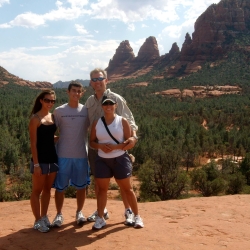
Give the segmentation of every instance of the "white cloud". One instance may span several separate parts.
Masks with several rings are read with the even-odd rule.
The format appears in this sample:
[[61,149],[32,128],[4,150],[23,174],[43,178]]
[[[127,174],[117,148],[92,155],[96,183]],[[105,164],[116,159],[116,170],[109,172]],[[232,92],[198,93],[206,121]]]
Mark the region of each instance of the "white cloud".
[[[201,12],[210,4],[219,2],[219,0],[159,0],[136,0],[99,0],[95,3],[91,3],[89,7],[89,0],[67,0],[71,7],[66,7],[66,3],[62,1],[57,0],[55,4],[56,9],[48,11],[46,14],[40,15],[33,13],[24,13],[19,15],[9,22],[8,27],[7,24],[2,24],[0,27],[4,28],[14,26],[21,26],[34,28],[43,25],[48,21],[65,20],[72,20],[84,15],[90,16],[91,18],[109,20],[119,20],[125,23],[133,23],[146,20],[157,20],[163,23],[170,23],[181,18],[178,14],[178,8],[185,8],[184,14],[184,18],[190,20],[196,19]],[[0,0],[0,6],[4,3],[9,3],[9,0]]]
[[8,5],[10,3],[9,0],[0,0],[0,7],[1,7],[5,4],[7,3]]
[[84,35],[88,34],[88,32],[84,27],[83,25],[75,24],[75,27],[78,33],[82,35]]
[[[115,51],[119,44],[119,42],[115,40],[102,41],[90,40],[82,38],[83,44],[81,45],[72,46],[58,53],[46,55],[42,52],[45,49],[50,49],[53,47],[37,47],[27,48],[23,47],[0,53],[0,65],[3,65],[9,72],[27,80],[36,81],[41,81],[39,80],[47,81],[54,83],[60,80],[66,81],[76,79],[89,79],[89,72],[96,67],[106,68],[108,65],[109,59],[112,58]],[[30,54],[32,50],[37,50],[38,53],[41,49],[41,54],[34,55]],[[60,37],[61,42],[62,41],[71,39],[68,37]],[[27,79],[26,75],[30,75],[30,79]],[[29,73],[33,71],[33,75]],[[59,39],[57,36],[55,40]]]
[[46,24],[45,23],[44,18],[42,16],[28,12],[29,13],[26,13],[19,15],[13,20],[9,22],[9,25],[14,26],[20,26],[28,28],[34,28],[38,26]]
[[89,1],[87,0],[67,0],[71,5],[74,9],[74,7],[78,7],[82,8],[83,6],[87,5]]
[[34,28],[43,25],[45,25],[46,21],[68,20],[71,20],[76,19],[80,16],[84,14],[88,14],[91,12],[83,9],[81,8],[89,2],[86,0],[85,1],[81,0],[68,0],[72,7],[68,8],[63,7],[63,3],[60,1],[56,1],[55,6],[56,4],[57,9],[56,10],[52,10],[42,15],[37,14],[29,12],[21,14],[17,16],[11,21],[9,23],[0,25],[0,28],[8,28],[16,26],[20,26],[28,28]]
[[129,24],[128,26],[128,30],[133,31],[135,30],[135,25],[133,24]]
[[7,23],[3,23],[5,24],[0,24],[0,28],[11,28],[11,25]]
[[55,5],[59,8],[62,7],[63,3],[60,1],[56,1]]
[[26,50],[33,51],[45,50],[52,49],[56,49],[59,47],[55,46],[43,46],[39,47],[32,47],[29,49]]
[[142,24],[141,27],[144,28],[148,28],[149,26],[145,24]]

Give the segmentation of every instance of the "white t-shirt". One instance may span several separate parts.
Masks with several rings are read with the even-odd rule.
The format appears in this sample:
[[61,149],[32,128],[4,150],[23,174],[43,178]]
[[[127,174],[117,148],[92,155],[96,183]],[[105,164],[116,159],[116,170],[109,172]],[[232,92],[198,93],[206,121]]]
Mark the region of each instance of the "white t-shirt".
[[72,108],[66,103],[61,106],[57,107],[54,111],[54,115],[56,124],[59,129],[59,139],[57,145],[56,145],[58,157],[63,158],[87,158],[87,151],[88,135],[89,121],[87,108],[83,104],[79,104],[77,108]]
[[[120,143],[124,142],[124,135],[122,121],[122,117],[118,115],[116,115],[114,120],[113,121],[108,127],[110,132],[116,140],[120,142]],[[98,140],[98,143],[117,144],[110,136],[107,131],[103,123],[103,121],[99,118],[95,128],[96,130],[96,136]],[[100,157],[107,158],[112,158],[120,156],[126,152],[123,150],[118,149],[114,150],[109,153],[104,152],[100,149],[98,149],[98,154]]]

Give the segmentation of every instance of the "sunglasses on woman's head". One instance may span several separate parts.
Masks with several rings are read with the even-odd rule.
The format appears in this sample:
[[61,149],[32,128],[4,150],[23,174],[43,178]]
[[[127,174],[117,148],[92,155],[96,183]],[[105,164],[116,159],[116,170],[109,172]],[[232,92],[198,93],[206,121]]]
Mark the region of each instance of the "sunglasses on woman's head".
[[111,105],[112,106],[116,104],[112,102],[105,102],[101,105],[106,106]]
[[100,77],[98,78],[91,78],[91,81],[95,82],[100,81],[102,81],[107,78]]
[[46,103],[50,103],[55,104],[55,102],[56,100],[44,98],[43,101]]

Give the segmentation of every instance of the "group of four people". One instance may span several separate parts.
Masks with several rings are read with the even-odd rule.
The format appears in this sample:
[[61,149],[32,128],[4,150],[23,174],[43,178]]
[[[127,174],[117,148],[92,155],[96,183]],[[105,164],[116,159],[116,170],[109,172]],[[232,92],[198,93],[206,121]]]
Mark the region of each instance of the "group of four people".
[[[84,93],[82,85],[74,80],[68,85],[68,102],[56,108],[52,115],[50,111],[57,100],[54,90],[45,90],[37,97],[31,113],[29,128],[31,144],[32,161],[30,165],[32,176],[32,192],[30,202],[35,219],[34,228],[42,232],[48,232],[50,227],[60,227],[64,221],[62,211],[65,191],[69,185],[76,187],[76,199],[77,203],[76,220],[77,224],[81,225],[87,221],[95,222],[92,228],[97,230],[104,227],[109,216],[106,206],[107,200],[107,194],[110,178],[114,177],[120,188],[121,194],[125,209],[125,225],[133,225],[136,229],[144,226],[141,218],[138,213],[138,209],[136,197],[130,182],[130,178],[132,174],[132,163],[127,151],[133,147],[138,139],[136,135],[137,128],[134,118],[123,97],[105,88],[108,81],[106,71],[97,68],[90,72],[90,83],[95,93],[89,97],[84,105],[80,104],[80,99]],[[97,200],[97,210],[86,219],[82,212],[86,194],[86,188],[90,183],[90,169],[95,178],[95,192]],[[47,215],[50,198],[50,193],[52,185],[56,190],[55,199],[57,214],[51,225]],[[88,131],[90,127],[89,144],[88,148]],[[54,135],[57,130],[60,136]]]

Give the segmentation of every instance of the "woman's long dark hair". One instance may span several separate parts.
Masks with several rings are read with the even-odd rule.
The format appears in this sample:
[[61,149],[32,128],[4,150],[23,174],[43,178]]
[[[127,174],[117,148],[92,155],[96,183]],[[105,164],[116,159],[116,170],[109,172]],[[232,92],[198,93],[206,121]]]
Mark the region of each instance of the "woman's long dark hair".
[[54,95],[56,97],[55,91],[53,90],[45,89],[47,90],[44,90],[38,95],[36,99],[30,115],[30,117],[34,114],[38,112],[40,109],[41,111],[42,105],[40,101],[42,98],[43,100],[46,95]]

